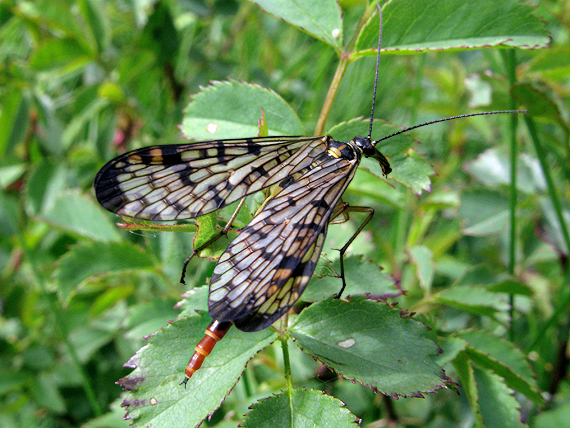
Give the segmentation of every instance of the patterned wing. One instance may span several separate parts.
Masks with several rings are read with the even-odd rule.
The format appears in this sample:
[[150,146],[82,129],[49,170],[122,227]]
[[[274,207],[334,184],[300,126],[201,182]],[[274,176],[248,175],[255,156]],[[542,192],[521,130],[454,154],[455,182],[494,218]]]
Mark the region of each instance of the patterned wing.
[[179,145],[169,145],[148,147],[129,152],[110,161],[96,175],[94,182],[97,198],[103,207],[120,215],[146,220],[159,221],[187,219],[213,212],[263,188],[273,185],[308,166],[317,156],[326,150],[326,137],[268,137],[258,138],[213,141]]
[[354,175],[358,164],[358,159],[335,158],[324,152],[311,165],[295,177],[281,183],[283,189],[273,197],[232,242],[218,261],[210,283],[209,312],[213,319],[221,321],[233,321],[242,331],[258,331],[270,325],[284,314],[297,301],[311,277],[321,252],[331,214]]

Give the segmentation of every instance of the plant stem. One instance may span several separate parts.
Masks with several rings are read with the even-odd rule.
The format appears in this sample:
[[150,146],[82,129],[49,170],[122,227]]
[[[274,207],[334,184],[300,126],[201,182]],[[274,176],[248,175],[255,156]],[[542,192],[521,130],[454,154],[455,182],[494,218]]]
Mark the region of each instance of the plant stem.
[[373,3],[368,6],[360,19],[358,24],[355,29],[353,36],[347,47],[340,53],[340,59],[324,103],[319,116],[315,130],[314,135],[317,136],[323,135],[326,123],[340,86],[340,84],[348,66],[351,61],[350,57],[358,36],[361,30],[366,23],[371,14],[376,9],[376,4]]
[[[509,134],[510,132],[510,202],[509,206],[510,216],[509,245],[509,258],[508,271],[511,276],[514,276],[516,263],[516,216],[517,194],[516,177],[517,167],[517,149],[516,132],[518,121],[518,114],[511,114]],[[511,88],[516,82],[516,63],[515,50],[511,49],[503,53],[503,57],[507,70],[509,81]],[[509,341],[514,341],[514,331],[513,327],[515,298],[513,294],[509,294],[509,301],[510,306],[509,311],[510,324],[509,329]],[[517,106],[515,101],[511,96],[510,105],[510,109],[515,110]]]
[[280,339],[282,348],[284,365],[284,373],[285,375],[287,388],[289,395],[291,395],[293,388],[291,374],[290,358],[288,350],[288,338],[286,334],[281,334]]
[[242,375],[242,379],[244,387],[244,392],[247,398],[251,398],[252,394],[251,388],[251,384],[248,367],[247,366]]
[[284,371],[286,382],[287,389],[287,393],[289,400],[289,409],[292,422],[294,419],[295,411],[293,407],[293,387],[291,373],[290,358],[288,350],[288,338],[286,334],[281,334],[280,339],[282,347],[284,367]]
[[314,135],[319,136],[324,134],[324,129],[333,104],[339,89],[341,81],[343,77],[349,62],[348,55],[344,51],[341,55],[339,63],[336,70],[324,103],[316,126]]
[[[528,129],[547,184],[549,195],[556,214],[566,247],[566,252],[570,251],[570,235],[563,216],[562,207],[556,192],[556,190],[542,146],[535,128],[534,122],[531,117],[525,117],[524,119]],[[566,273],[566,286],[561,288],[565,294],[559,299],[559,303],[551,317],[541,328],[533,341],[527,351],[533,350],[544,337],[547,330],[557,321],[559,317],[567,308],[570,303],[570,264],[566,263],[565,267]]]

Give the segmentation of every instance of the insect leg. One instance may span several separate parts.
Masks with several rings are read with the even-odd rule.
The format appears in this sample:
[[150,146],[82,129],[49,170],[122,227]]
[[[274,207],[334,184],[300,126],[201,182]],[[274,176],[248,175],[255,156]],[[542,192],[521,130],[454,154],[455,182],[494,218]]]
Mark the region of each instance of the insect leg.
[[220,233],[209,240],[195,249],[191,254],[184,262],[180,281],[182,284],[186,284],[184,280],[185,275],[187,266],[191,259],[204,249],[215,242],[223,236],[227,234],[230,229],[232,224],[245,202],[245,198],[242,198],[239,203],[236,209]]
[[345,222],[349,220],[348,209],[351,206],[347,203],[342,201],[342,198],[337,204],[334,209],[329,220],[329,224],[340,224]]
[[[341,223],[348,220],[348,212],[367,212],[368,215],[357,230],[343,247],[339,250],[340,254],[340,261],[342,285],[341,290],[336,294],[335,298],[339,299],[341,296],[346,286],[346,283],[344,271],[344,264],[343,257],[348,248],[374,215],[374,209],[370,207],[355,206],[351,206],[347,203],[341,202],[336,206],[330,221],[332,223]],[[342,214],[343,219],[335,221],[335,219]]]

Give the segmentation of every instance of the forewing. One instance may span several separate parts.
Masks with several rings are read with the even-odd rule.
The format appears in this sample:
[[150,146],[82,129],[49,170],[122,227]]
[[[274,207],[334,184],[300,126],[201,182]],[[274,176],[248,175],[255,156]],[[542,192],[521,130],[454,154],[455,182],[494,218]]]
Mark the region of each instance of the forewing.
[[103,207],[117,214],[144,220],[161,221],[194,218],[217,210],[261,189],[277,183],[287,176],[304,168],[320,153],[325,152],[327,137],[267,137],[261,138],[211,141],[191,144],[155,146],[131,151],[108,162],[97,174],[94,183],[97,198]]
[[210,285],[209,312],[213,319],[221,321],[233,321],[242,331],[258,331],[270,325],[284,314],[298,299],[309,281],[316,266],[326,235],[329,220],[332,212],[354,174],[357,166],[357,160],[335,159],[329,156],[321,156],[321,160],[317,161],[267,203],[264,207],[233,241],[220,258],[214,270]]

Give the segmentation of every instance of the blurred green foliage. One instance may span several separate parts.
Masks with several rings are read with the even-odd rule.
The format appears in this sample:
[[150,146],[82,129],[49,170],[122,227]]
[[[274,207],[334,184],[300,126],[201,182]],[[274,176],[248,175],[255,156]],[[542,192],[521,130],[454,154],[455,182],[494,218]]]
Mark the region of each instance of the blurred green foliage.
[[[378,21],[362,26],[358,22],[368,6],[363,0],[342,0],[342,31],[337,39],[319,25],[292,24],[287,1],[257,2],[284,21],[246,0],[5,0],[0,6],[0,427],[127,427],[121,402],[127,399],[131,419],[141,410],[157,426],[186,426],[185,414],[160,415],[157,407],[140,408],[116,383],[141,362],[131,357],[147,343],[145,337],[161,329],[147,348],[168,373],[181,377],[184,362],[168,355],[188,355],[209,320],[207,316],[188,317],[166,329],[169,320],[205,307],[205,286],[214,266],[211,260],[192,260],[187,275],[188,288],[178,282],[183,260],[191,253],[193,233],[122,231],[113,224],[118,219],[98,206],[91,187],[94,175],[105,162],[124,151],[150,145],[182,142],[179,127],[191,98],[216,79],[250,82],[275,91],[291,106],[310,136],[317,124],[340,58],[358,29],[362,30],[336,95],[324,129],[341,132],[345,121],[370,114]],[[524,106],[530,113],[514,122],[506,115],[462,119],[418,129],[412,135],[418,142],[405,155],[426,160],[437,174],[431,176],[430,192],[413,191],[393,181],[387,186],[365,170],[359,171],[344,198],[353,205],[374,206],[377,214],[352,246],[348,279],[361,293],[377,274],[384,283],[389,274],[406,293],[390,299],[432,329],[427,336],[445,351],[436,360],[452,381],[460,383],[459,395],[449,388],[419,398],[394,399],[339,378],[292,345],[287,346],[295,390],[286,385],[280,341],[257,354],[219,410],[203,426],[235,426],[250,411],[244,425],[259,426],[280,413],[277,408],[304,408],[308,414],[343,412],[346,425],[354,418],[333,398],[314,393],[313,387],[341,400],[364,426],[516,426],[549,427],[570,420],[568,335],[570,324],[570,276],[567,229],[570,224],[569,67],[569,0],[544,0],[533,9],[517,1],[465,0],[411,19],[428,2],[392,1],[384,6],[385,53],[381,60],[375,117],[403,127],[452,115]],[[357,213],[348,223],[330,226],[325,252],[330,259],[359,226]],[[311,280],[305,299],[328,290],[335,293],[333,277]],[[290,333],[300,341],[314,333],[298,324]],[[188,338],[164,339],[187,322]],[[551,49],[517,49],[548,44],[547,32],[552,35]],[[264,348],[270,329],[250,349]],[[206,397],[213,384],[189,392]],[[194,286],[196,292],[177,305],[181,295]],[[510,174],[514,146],[517,174]],[[268,397],[289,390],[273,402]],[[371,263],[385,270],[376,274]]]

